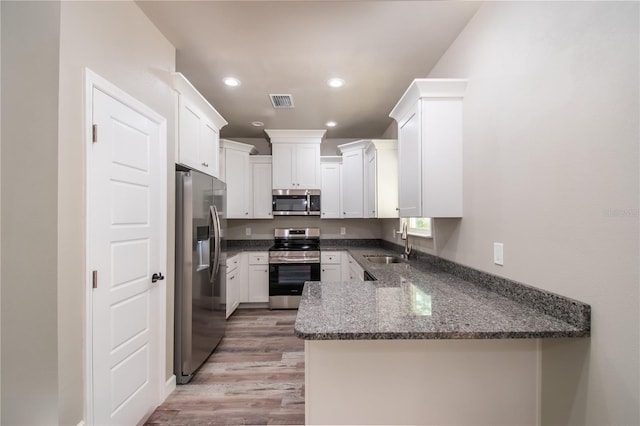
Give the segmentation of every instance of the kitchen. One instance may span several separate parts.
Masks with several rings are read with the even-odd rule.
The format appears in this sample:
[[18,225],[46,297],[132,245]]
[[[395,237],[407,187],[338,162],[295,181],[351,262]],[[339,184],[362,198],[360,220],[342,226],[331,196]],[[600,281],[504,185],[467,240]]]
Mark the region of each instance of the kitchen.
[[[638,3],[534,3],[504,2],[483,4],[437,60],[402,82],[403,89],[390,101],[393,106],[414,77],[463,78],[471,82],[465,94],[464,155],[464,218],[436,221],[437,256],[589,303],[593,313],[591,338],[581,343],[559,339],[543,341],[543,424],[639,424],[638,403],[638,313]],[[79,424],[86,422],[83,347],[85,304],[85,148],[83,136],[83,68],[89,67],[167,118],[167,135],[175,132],[173,88],[164,76],[176,69],[176,50],[136,4],[128,2],[106,3],[2,3],[2,390],[2,424]],[[344,226],[347,237],[392,239],[391,232],[398,229],[398,221],[372,225],[364,219],[331,220],[326,234],[338,239]],[[269,234],[263,222],[251,221],[230,229],[240,239],[250,226],[252,237]],[[493,265],[493,242],[504,242],[504,267]],[[412,240],[413,249],[434,253],[433,241]],[[396,137],[383,126],[377,133],[352,139]],[[554,380],[556,371],[569,371],[574,380],[559,382]],[[174,163],[173,140],[169,138],[167,163]],[[30,177],[15,180],[25,165],[29,163]],[[42,264],[37,268],[24,261],[24,252]],[[390,22],[401,33],[402,20]],[[165,276],[175,273],[169,264]]]

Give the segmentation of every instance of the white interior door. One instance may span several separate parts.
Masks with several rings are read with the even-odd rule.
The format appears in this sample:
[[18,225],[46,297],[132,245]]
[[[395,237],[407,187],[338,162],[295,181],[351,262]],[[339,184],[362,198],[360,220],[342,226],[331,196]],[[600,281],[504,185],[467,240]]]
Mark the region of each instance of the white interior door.
[[159,282],[152,283],[153,273],[165,273],[164,256],[161,252],[164,241],[161,209],[167,207],[163,202],[162,172],[164,171],[162,150],[165,142],[161,137],[161,125],[98,89],[93,87],[93,122],[97,127],[97,142],[92,144],[89,162],[89,268],[97,273],[97,288],[92,289],[91,347],[93,424],[132,425],[138,423],[159,404],[159,355],[164,348],[160,347],[157,319],[159,312]]

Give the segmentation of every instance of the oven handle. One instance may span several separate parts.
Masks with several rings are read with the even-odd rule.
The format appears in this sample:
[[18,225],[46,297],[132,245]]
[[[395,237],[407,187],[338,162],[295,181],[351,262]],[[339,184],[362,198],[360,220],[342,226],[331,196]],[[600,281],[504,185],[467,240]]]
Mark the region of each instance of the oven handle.
[[320,257],[314,257],[312,258],[287,258],[269,259],[269,264],[286,264],[290,263],[303,264],[307,263],[310,264],[320,264]]

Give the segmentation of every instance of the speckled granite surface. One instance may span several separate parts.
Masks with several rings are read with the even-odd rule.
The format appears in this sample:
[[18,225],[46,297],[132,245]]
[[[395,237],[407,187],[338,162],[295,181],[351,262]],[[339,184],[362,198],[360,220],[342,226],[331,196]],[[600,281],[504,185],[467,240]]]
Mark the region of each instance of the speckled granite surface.
[[370,263],[363,254],[398,254],[382,247],[365,248],[335,245],[335,249],[346,248],[356,261],[375,277],[378,281],[358,282],[310,282],[305,285],[295,325],[295,332],[298,337],[311,340],[398,339],[470,339],[588,337],[590,333],[590,306],[583,303],[474,270],[433,256],[426,258],[421,255],[417,260],[390,265]]

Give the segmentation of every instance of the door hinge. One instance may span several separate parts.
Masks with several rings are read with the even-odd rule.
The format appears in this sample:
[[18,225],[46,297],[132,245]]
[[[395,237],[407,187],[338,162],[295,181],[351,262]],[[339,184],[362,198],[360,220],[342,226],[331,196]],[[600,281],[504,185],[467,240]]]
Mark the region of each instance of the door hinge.
[[92,286],[95,290],[97,288],[98,284],[97,279],[98,281],[97,275],[98,277],[98,272],[97,270],[93,270],[92,273]]
[[92,142],[95,143],[97,142],[98,126],[97,124],[93,124],[92,127]]

